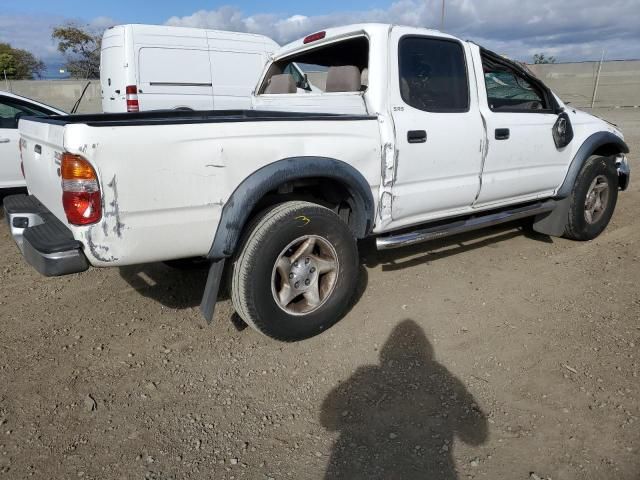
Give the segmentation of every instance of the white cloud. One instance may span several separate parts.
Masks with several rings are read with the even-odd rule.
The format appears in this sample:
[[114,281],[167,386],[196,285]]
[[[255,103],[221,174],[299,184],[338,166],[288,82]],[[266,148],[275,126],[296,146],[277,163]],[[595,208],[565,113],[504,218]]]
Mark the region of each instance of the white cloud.
[[25,49],[31,52],[36,56],[47,63],[63,62],[61,54],[57,50],[57,43],[51,37],[52,30],[57,26],[62,25],[68,22],[73,22],[79,25],[87,25],[92,31],[100,32],[109,27],[118,23],[114,18],[103,16],[97,17],[87,22],[82,20],[65,18],[61,16],[37,16],[15,15],[0,15],[0,42],[10,43],[13,47]]
[[[523,60],[530,60],[534,52],[544,52],[555,56],[561,61],[599,59],[604,47],[608,59],[640,58],[640,10],[637,0],[526,0],[446,0],[445,30],[464,39],[470,39],[495,51]],[[439,28],[441,0],[396,0],[384,8],[306,16],[304,10],[283,15],[269,12],[245,16],[237,7],[227,6],[212,10],[201,10],[185,17],[171,17],[166,24],[240,31],[266,34],[282,44],[327,27],[363,22],[380,22]],[[63,61],[51,36],[51,28],[71,20],[60,16],[0,15],[0,42],[8,42],[16,47],[28,49],[48,64],[53,64]],[[81,24],[87,24],[98,31],[118,22],[109,17],[98,17],[91,20],[75,20]],[[124,17],[120,23],[127,23]]]
[[[565,61],[599,58],[602,48],[607,49],[607,58],[640,58],[640,11],[637,0],[611,0],[605,3],[600,0],[541,0],[535,1],[495,0],[446,0],[445,31],[466,39],[471,39],[487,47],[515,58],[527,60],[536,52],[550,52]],[[298,15],[282,16],[269,13],[246,16],[237,8],[228,6],[213,10],[202,10],[186,17],[171,17],[166,23],[171,25],[243,31],[268,35],[280,43],[285,43],[315,31],[334,26],[362,22],[380,22],[439,28],[441,0],[397,0],[385,9],[374,9],[313,16]]]
[[13,47],[25,49],[31,52],[36,56],[44,61],[48,61],[54,58],[58,58],[57,45],[51,38],[51,31],[54,26],[64,22],[63,18],[42,17],[10,15],[0,15],[0,42],[6,43],[10,43]]

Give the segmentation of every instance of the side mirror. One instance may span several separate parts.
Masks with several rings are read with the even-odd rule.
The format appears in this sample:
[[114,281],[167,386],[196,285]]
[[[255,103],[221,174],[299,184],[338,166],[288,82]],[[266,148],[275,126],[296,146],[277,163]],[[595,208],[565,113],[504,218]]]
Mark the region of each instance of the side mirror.
[[569,115],[565,112],[561,112],[558,117],[552,129],[552,133],[554,141],[556,148],[560,149],[565,147],[572,141],[574,134],[570,120]]

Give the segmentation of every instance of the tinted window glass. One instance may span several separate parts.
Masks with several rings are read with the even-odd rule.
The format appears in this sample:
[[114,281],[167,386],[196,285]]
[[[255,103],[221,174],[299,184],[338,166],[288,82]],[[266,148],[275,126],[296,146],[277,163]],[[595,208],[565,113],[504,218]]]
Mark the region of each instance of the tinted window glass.
[[45,109],[37,106],[25,105],[24,103],[5,97],[0,97],[0,128],[17,128],[19,116],[44,116],[53,114],[53,112],[48,111]]
[[506,67],[491,67],[485,63],[483,65],[485,82],[489,107],[495,111],[528,111],[546,109],[548,108],[544,96],[527,80],[517,72],[506,70]]
[[399,53],[400,89],[403,100],[408,104],[418,109],[433,112],[456,112],[467,111],[469,107],[469,89],[463,47],[457,42],[453,41],[420,37],[407,37],[400,42]]

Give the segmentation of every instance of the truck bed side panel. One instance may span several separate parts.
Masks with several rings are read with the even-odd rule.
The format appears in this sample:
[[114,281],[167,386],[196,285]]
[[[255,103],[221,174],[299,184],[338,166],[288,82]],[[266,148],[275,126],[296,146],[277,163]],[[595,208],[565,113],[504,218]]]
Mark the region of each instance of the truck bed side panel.
[[[380,175],[380,146],[377,120],[368,119],[351,121],[331,120],[236,122],[94,127],[83,124],[68,124],[65,128],[65,150],[82,155],[93,164],[98,173],[104,198],[102,222],[86,227],[72,227],[75,238],[81,241],[92,264],[99,266],[132,264],[207,254],[211,246],[223,206],[237,186],[249,175],[265,165],[285,158],[297,156],[324,156],[344,161],[359,170],[371,186],[375,199]],[[47,207],[59,210],[60,199],[47,193]],[[45,188],[38,188],[38,193],[44,194]]]

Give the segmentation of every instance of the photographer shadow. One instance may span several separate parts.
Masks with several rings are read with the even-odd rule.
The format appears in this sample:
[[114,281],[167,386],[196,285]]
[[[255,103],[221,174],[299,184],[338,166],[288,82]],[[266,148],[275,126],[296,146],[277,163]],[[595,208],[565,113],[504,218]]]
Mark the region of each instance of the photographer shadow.
[[412,320],[405,320],[396,326],[380,352],[380,364],[360,367],[350,378],[336,387],[324,400],[321,413],[321,422],[324,427],[340,434],[334,446],[325,476],[326,480],[347,479],[424,479],[453,480],[458,478],[453,455],[453,443],[455,438],[471,445],[480,445],[488,439],[488,424],[486,416],[478,406],[464,384],[435,359],[433,348],[420,326]]

